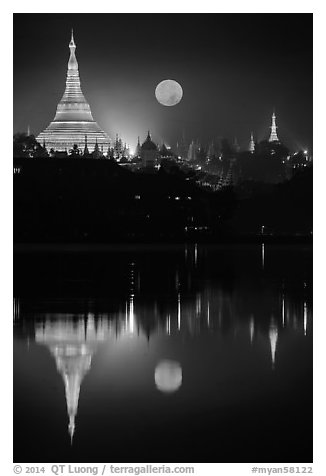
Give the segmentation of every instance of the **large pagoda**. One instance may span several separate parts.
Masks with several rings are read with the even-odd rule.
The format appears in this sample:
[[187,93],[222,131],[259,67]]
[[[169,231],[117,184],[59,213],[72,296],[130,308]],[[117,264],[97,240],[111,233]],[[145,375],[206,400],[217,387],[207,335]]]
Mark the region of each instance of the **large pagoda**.
[[62,98],[57,107],[56,115],[48,127],[37,136],[37,141],[44,145],[49,149],[60,151],[72,149],[76,143],[78,147],[83,148],[85,143],[85,135],[87,138],[87,146],[90,151],[94,151],[96,143],[106,150],[110,144],[110,139],[93,118],[90,107],[83,94],[81,89],[79,76],[78,63],[75,54],[76,46],[72,32],[69,45],[70,55],[68,66],[65,91]]

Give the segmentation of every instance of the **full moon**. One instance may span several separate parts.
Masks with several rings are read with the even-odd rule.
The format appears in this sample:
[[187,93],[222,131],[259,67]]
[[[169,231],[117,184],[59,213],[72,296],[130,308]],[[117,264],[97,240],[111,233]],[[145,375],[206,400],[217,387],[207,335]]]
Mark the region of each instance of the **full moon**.
[[175,361],[169,360],[163,360],[158,363],[155,369],[155,382],[157,389],[165,393],[171,393],[177,391],[180,387],[182,383],[182,369],[179,363]]
[[168,79],[160,82],[157,86],[155,90],[155,94],[157,101],[161,104],[165,106],[173,106],[177,104],[181,101],[183,95],[183,91],[181,85],[177,81]]

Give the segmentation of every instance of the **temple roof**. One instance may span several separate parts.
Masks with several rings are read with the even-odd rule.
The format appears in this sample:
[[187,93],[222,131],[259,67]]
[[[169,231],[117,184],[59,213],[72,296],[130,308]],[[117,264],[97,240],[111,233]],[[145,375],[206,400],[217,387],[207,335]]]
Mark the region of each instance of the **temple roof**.
[[143,150],[157,150],[157,147],[155,143],[151,140],[150,131],[148,131],[148,133],[147,137],[145,141],[142,145],[141,148]]

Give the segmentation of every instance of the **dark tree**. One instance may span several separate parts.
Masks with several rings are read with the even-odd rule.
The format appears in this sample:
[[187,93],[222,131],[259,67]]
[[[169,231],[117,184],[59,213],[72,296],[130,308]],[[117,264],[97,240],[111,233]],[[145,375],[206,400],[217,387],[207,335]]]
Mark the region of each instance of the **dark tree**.
[[29,135],[29,136],[25,133],[16,133],[13,138],[13,154],[14,158],[27,158],[40,157],[44,157],[48,156],[46,149],[41,146],[36,140],[34,135]]
[[77,144],[74,144],[72,149],[69,152],[69,156],[73,158],[77,158],[80,157],[81,154]]

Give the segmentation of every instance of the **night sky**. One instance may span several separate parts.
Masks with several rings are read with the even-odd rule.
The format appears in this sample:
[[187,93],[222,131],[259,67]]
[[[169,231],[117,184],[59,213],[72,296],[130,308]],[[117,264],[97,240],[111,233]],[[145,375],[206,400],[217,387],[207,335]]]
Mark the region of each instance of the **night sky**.
[[[258,141],[268,138],[272,112],[276,111],[279,139],[292,150],[300,148],[312,149],[312,14],[183,14],[14,14],[14,132],[25,132],[28,125],[35,136],[53,120],[57,104],[63,95],[69,52],[70,31],[73,26],[82,90],[91,107],[94,118],[112,139],[117,132],[134,150],[138,134],[143,141],[149,128],[154,140],[173,146],[184,130],[187,140],[196,139],[205,142],[226,137],[233,142],[235,135],[241,147],[247,147],[252,129]],[[181,84],[184,94],[182,101],[174,107],[166,107],[159,104],[154,95],[156,84],[165,79],[175,79]]]

